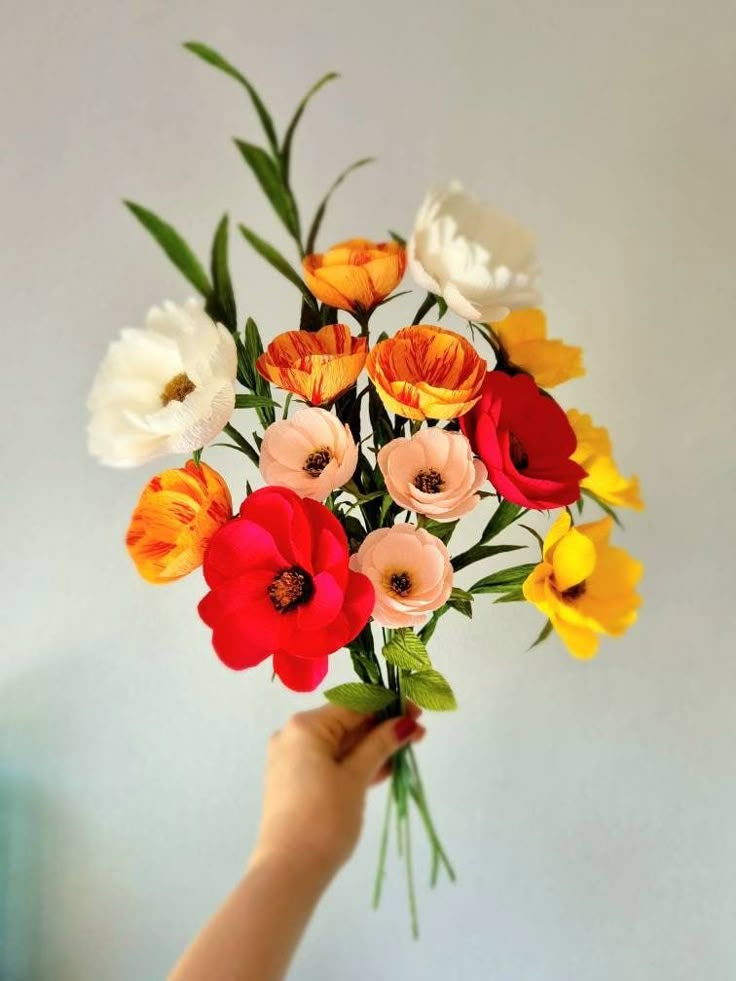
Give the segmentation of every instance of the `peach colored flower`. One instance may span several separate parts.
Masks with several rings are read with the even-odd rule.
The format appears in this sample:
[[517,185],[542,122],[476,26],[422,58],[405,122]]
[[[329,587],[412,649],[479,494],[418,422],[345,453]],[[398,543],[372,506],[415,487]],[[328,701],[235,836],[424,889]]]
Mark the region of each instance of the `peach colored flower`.
[[348,426],[328,411],[317,407],[309,407],[296,412],[291,418],[273,423],[265,430],[260,457],[260,471],[267,484],[288,487],[302,497],[323,502],[331,492],[348,481],[354,473],[358,458],[358,449]]
[[448,598],[452,588],[453,572],[447,548],[438,538],[409,524],[400,524],[389,528],[382,528],[369,533],[350,561],[350,568],[367,576],[374,586],[376,598],[372,616],[377,623],[390,628],[422,626],[427,622],[430,613],[443,605]]
[[368,351],[367,337],[353,337],[345,324],[326,325],[316,332],[297,330],[281,333],[269,344],[266,351],[257,359],[256,368],[263,377],[280,388],[302,397],[315,406],[331,402],[353,385],[363,369]]
[[385,480],[389,494],[398,505],[442,522],[452,521],[471,511],[481,501],[477,492],[487,479],[487,470],[482,461],[474,460],[470,443],[464,435],[436,428],[426,428],[410,438],[397,438],[385,445],[378,453],[377,461]]

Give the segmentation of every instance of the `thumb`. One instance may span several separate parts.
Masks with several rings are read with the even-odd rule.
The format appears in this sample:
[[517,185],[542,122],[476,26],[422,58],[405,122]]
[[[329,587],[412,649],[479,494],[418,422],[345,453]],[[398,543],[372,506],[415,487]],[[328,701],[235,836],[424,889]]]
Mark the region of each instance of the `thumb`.
[[388,720],[375,727],[356,747],[348,757],[344,760],[344,764],[351,768],[367,786],[372,782],[394,754],[403,746],[422,737],[426,730],[408,715]]

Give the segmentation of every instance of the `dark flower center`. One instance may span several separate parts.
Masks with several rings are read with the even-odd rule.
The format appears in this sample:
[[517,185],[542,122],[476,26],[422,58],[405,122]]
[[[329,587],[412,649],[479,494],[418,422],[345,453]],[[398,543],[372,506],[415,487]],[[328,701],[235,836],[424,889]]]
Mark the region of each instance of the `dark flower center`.
[[172,401],[176,401],[183,402],[185,398],[195,390],[196,386],[186,373],[182,372],[173,377],[166,385],[163,390],[160,397],[163,407],[167,406]]
[[322,447],[312,452],[307,458],[302,469],[312,477],[317,478],[331,461],[332,457],[330,450],[326,447]]
[[390,579],[390,587],[393,592],[399,596],[405,596],[410,592],[412,584],[409,576],[407,572],[402,572],[400,573],[394,573]]
[[522,471],[528,468],[529,462],[529,457],[520,440],[512,433],[510,433],[510,457],[513,464],[517,470]]
[[586,591],[586,585],[585,580],[579,583],[562,592],[563,599],[570,600],[574,600],[583,595]]
[[416,476],[414,480],[414,484],[416,488],[425,493],[435,494],[440,492],[443,483],[441,474],[433,468],[421,470]]
[[275,609],[280,613],[288,613],[296,607],[309,601],[313,595],[314,589],[312,577],[298,565],[278,572],[268,588],[268,595]]

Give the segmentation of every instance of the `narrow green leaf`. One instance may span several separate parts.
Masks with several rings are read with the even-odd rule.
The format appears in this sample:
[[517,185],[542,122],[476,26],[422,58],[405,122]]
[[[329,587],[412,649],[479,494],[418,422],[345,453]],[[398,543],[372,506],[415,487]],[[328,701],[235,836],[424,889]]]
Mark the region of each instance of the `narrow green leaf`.
[[152,236],[177,268],[202,296],[208,298],[213,290],[205,271],[188,245],[175,229],[151,211],[127,199],[124,204]]
[[391,705],[397,698],[397,694],[389,689],[363,683],[349,682],[324,691],[325,698],[332,703],[348,708],[361,713],[371,713],[379,711]]
[[502,500],[499,504],[484,530],[481,537],[481,543],[485,544],[500,533],[522,515],[523,508],[519,505],[510,502],[506,500]]
[[237,394],[235,398],[235,408],[239,409],[246,408],[258,408],[267,406],[276,407],[281,407],[279,403],[268,397],[259,395],[245,394]]
[[439,539],[447,546],[454,532],[458,525],[459,520],[447,522],[441,522],[431,519],[425,517],[421,522],[421,527]]
[[317,312],[317,303],[305,284],[296,271],[276,249],[243,224],[238,225],[242,234],[251,246],[274,268],[299,289],[308,305]]
[[228,437],[229,436],[240,450],[247,455],[252,462],[257,466],[259,465],[259,456],[257,452],[242,434],[229,423],[222,429]]
[[428,644],[436,629],[439,620],[449,609],[446,603],[444,605],[434,612],[428,622],[419,632],[419,636],[425,645]]
[[212,66],[222,71],[239,82],[246,90],[258,116],[274,155],[278,157],[279,151],[278,139],[272,119],[262,100],[253,86],[245,76],[215,50],[199,42],[187,42],[182,46]]
[[399,244],[403,247],[405,247],[408,241],[400,234],[393,230],[389,230],[388,234],[393,241]]
[[551,633],[553,629],[552,621],[548,619],[541,630],[537,637],[527,650],[532,650],[547,639]]
[[[258,328],[253,318],[248,318],[245,327],[243,341],[236,337],[239,356],[239,366],[243,384],[252,390],[254,394],[271,402],[271,389],[269,383],[261,376],[256,367],[256,363],[263,351],[263,347]],[[275,412],[273,406],[266,403],[260,406],[256,406],[256,412],[261,423],[265,428],[275,420]]]
[[595,494],[587,489],[583,489],[581,493],[593,501],[609,516],[613,519],[617,526],[623,530],[624,526],[615,510],[609,505]]
[[382,652],[385,659],[390,663],[407,670],[419,670],[431,668],[430,657],[425,645],[417,634],[410,629],[402,628],[395,631],[388,642],[383,648]]
[[452,559],[452,565],[455,573],[470,565],[495,555],[521,549],[528,546],[514,545],[499,545],[491,546],[479,544],[471,548]]
[[286,130],[280,153],[282,168],[284,178],[288,183],[291,155],[291,150],[294,134],[308,103],[315,94],[328,83],[340,77],[335,71],[323,75],[308,91],[299,104]]
[[534,563],[520,565],[495,572],[479,580],[470,587],[470,593],[475,594],[498,592],[505,592],[511,587],[521,586],[538,565]]
[[494,601],[494,603],[524,602],[525,600],[521,586],[516,586],[499,596]]
[[454,587],[448,600],[447,604],[450,608],[454,609],[463,615],[472,619],[473,613],[472,603],[473,599],[472,594],[464,590]]
[[269,201],[289,233],[298,241],[300,237],[299,221],[294,202],[283,182],[282,175],[278,165],[267,152],[260,147],[242,140],[236,139],[235,143]]
[[442,674],[433,669],[431,669],[406,676],[403,680],[403,689],[406,696],[422,708],[434,711],[442,711],[453,710],[457,708],[455,697],[449,684]]
[[214,319],[219,320],[234,334],[237,330],[237,318],[236,303],[228,263],[228,215],[224,214],[218,226],[213,241],[211,253],[211,271],[213,286],[213,293],[210,298],[210,304],[214,309],[211,313]]
[[579,515],[583,513],[584,503],[583,495],[581,494],[576,503],[577,510]]
[[540,548],[543,552],[544,545],[544,541],[541,535],[532,527],[522,523],[518,526],[529,532],[532,536],[538,543],[540,546]]
[[437,297],[438,313],[438,319],[441,321],[446,314],[448,310],[448,305],[444,298],[440,296]]
[[315,244],[330,199],[332,195],[347,177],[351,173],[357,169],[369,163],[374,162],[374,158],[368,157],[359,160],[355,162],[348,167],[338,176],[329,189],[319,206],[312,222],[307,238],[305,246],[305,250],[307,254],[315,252]]

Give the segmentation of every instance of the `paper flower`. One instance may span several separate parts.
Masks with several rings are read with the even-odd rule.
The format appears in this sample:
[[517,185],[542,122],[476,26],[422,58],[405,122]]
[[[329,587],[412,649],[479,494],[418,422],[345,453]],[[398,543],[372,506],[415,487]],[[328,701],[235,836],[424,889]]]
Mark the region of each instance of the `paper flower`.
[[126,537],[127,549],[140,575],[150,583],[161,584],[174,581],[185,576],[202,564],[204,555],[213,534],[232,517],[232,503],[229,489],[220,474],[202,462],[198,465],[191,460],[182,468],[167,470],[152,478],[145,487],[133,513]]
[[499,371],[488,372],[483,386],[482,397],[474,409],[460,420],[460,426],[487,467],[490,482],[503,498],[527,508],[540,510],[560,507],[573,503],[580,495],[579,483],[585,476],[585,470],[571,458],[576,448],[575,435],[564,412],[554,400],[540,391],[534,381],[527,375],[510,376]]
[[104,464],[121,467],[135,466],[169,453],[188,453],[209,443],[220,433],[234,411],[237,358],[234,340],[225,327],[212,321],[197,301],[190,300],[181,307],[169,302],[148,312],[145,328],[124,328],[119,339],[112,343],[98,371],[87,404],[91,416],[88,428],[89,451]]
[[464,319],[488,323],[502,320],[512,309],[535,306],[539,298],[533,283],[538,273],[534,237],[513,219],[480,202],[465,190],[460,183],[454,181],[429,193],[420,208],[407,249],[408,267],[416,282],[429,292],[442,296],[450,309]]
[[487,470],[482,462],[474,459],[470,444],[464,435],[436,428],[427,428],[410,438],[397,438],[386,444],[377,455],[378,466],[383,474],[389,495],[401,507],[428,516],[440,522],[452,521],[471,511],[481,501],[477,492],[487,479]]
[[368,345],[367,337],[352,337],[349,328],[344,324],[327,325],[316,332],[298,331],[284,332],[275,338],[256,362],[257,369],[262,376],[280,388],[300,396],[314,405],[328,404],[353,385],[365,365]]
[[591,658],[597,651],[600,633],[619,637],[635,622],[641,601],[635,590],[644,568],[624,550],[608,545],[613,522],[609,516],[597,522],[572,527],[570,515],[564,511],[554,523],[544,541],[543,560],[523,584],[524,597],[547,616],[572,655],[579,658]]
[[242,504],[239,517],[225,524],[213,537],[204,559],[204,575],[210,591],[199,604],[199,612],[205,623],[213,629],[213,646],[220,659],[235,671],[252,667],[273,655],[273,669],[286,686],[296,691],[311,691],[319,685],[328,670],[328,656],[354,639],[368,622],[374,603],[374,590],[368,578],[348,568],[348,542],[338,519],[320,503],[302,498],[287,488],[265,487],[250,494]]
[[467,340],[455,332],[431,325],[419,325],[402,328],[393,336],[376,344],[368,354],[366,369],[382,400],[390,411],[413,420],[436,419],[451,419],[466,413],[478,401],[488,365]]
[[540,309],[524,309],[512,312],[502,321],[492,325],[493,331],[502,348],[502,358],[508,366],[520,369],[531,375],[540,388],[550,388],[576,377],[584,376],[585,372],[582,363],[582,348],[566,345],[561,341],[547,339],[545,314]]
[[587,475],[581,482],[581,488],[588,490],[601,500],[613,506],[641,510],[645,507],[640,494],[638,477],[634,476],[626,478],[620,473],[612,456],[612,446],[607,430],[603,427],[594,426],[591,417],[573,409],[566,414],[577,438],[577,448],[572,458],[586,470]]
[[358,449],[348,425],[343,423],[333,414],[321,408],[309,407],[296,412],[291,418],[273,423],[265,431],[260,456],[260,471],[266,483],[290,488],[300,496],[322,501],[335,489],[343,485],[353,476],[358,460]]
[[303,261],[304,278],[309,289],[318,300],[331,307],[352,312],[367,312],[384,300],[396,287],[404,275],[406,263],[405,249],[396,242],[377,243],[364,239],[356,238],[337,244],[324,253],[307,255]]
[[453,572],[447,548],[438,538],[426,531],[407,524],[400,524],[370,532],[350,561],[350,568],[368,577],[375,589],[375,605],[373,609],[373,619],[382,626],[395,628],[407,626],[418,627],[426,623],[430,613],[444,604],[452,589]]

